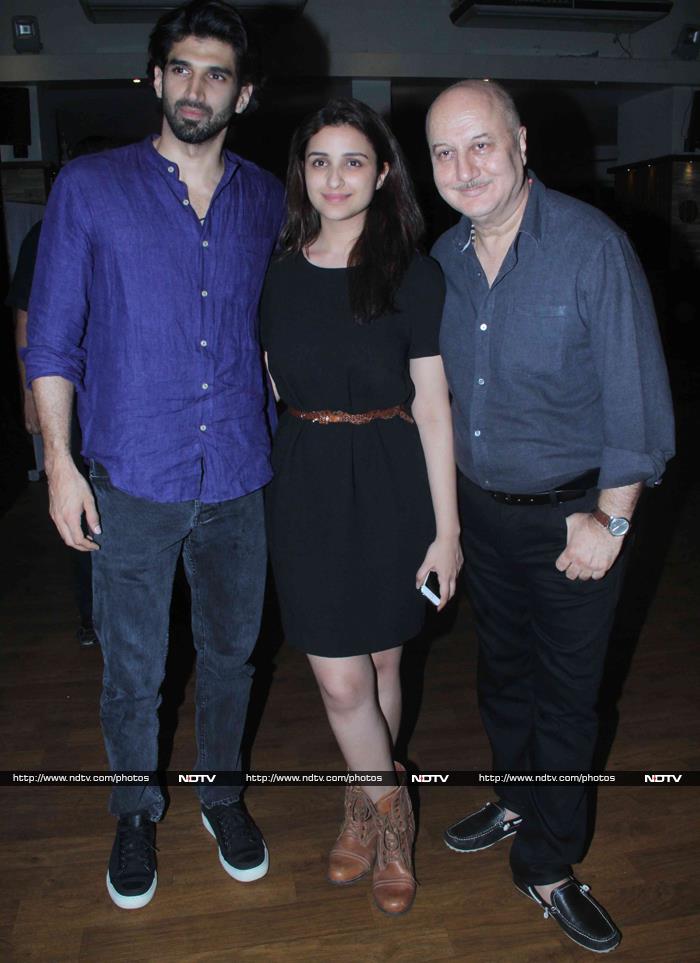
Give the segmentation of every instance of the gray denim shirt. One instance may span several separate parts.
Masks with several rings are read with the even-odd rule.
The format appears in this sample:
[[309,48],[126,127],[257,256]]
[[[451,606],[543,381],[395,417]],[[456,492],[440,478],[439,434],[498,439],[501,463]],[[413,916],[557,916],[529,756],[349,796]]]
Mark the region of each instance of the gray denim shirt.
[[546,491],[591,469],[600,468],[599,488],[615,488],[639,481],[658,485],[666,463],[674,454],[674,419],[667,373],[651,296],[641,265],[625,233],[594,207],[549,189],[532,176],[532,186],[520,229],[491,288],[470,242],[471,223],[466,217],[440,237],[431,251],[444,270],[447,289],[441,332],[441,350],[452,394],[457,464],[466,476],[485,489],[518,492]]

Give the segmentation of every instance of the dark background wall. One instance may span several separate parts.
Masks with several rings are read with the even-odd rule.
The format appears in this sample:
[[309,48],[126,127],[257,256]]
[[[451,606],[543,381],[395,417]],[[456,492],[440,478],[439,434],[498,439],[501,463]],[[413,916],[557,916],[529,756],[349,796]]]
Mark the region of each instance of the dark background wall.
[[[283,177],[290,135],[301,118],[333,96],[350,95],[374,83],[380,107],[387,113],[407,156],[427,218],[430,241],[454,221],[454,215],[435,194],[423,132],[425,110],[439,91],[462,76],[489,76],[502,80],[513,94],[529,131],[529,165],[547,184],[595,204],[627,227],[649,267],[671,358],[682,391],[693,391],[697,378],[687,367],[697,356],[698,311],[695,255],[668,263],[667,251],[685,251],[684,230],[668,183],[673,172],[661,173],[630,201],[627,181],[609,168],[682,151],[687,134],[694,86],[700,86],[699,62],[680,59],[674,49],[682,25],[700,19],[697,0],[676,0],[671,16],[622,39],[600,30],[576,32],[455,28],[449,20],[451,0],[354,0],[308,0],[303,17],[265,24],[266,81],[257,111],[237,124],[230,137],[231,147]],[[7,0],[6,15],[31,12],[39,18],[44,48],[40,55],[18,55],[12,50],[10,30],[0,31],[0,84],[25,85],[30,91],[32,140],[27,159],[53,168],[65,157],[68,146],[85,136],[109,136],[123,143],[141,138],[159,128],[159,107],[145,78],[145,51],[150,24],[96,24],[88,22],[77,0],[33,0],[30,11],[21,0]],[[0,508],[25,475],[32,456],[21,424],[10,318],[6,310],[0,324]],[[8,276],[8,256],[0,249],[0,299],[4,300]],[[2,146],[0,156],[6,170],[18,162],[11,146]],[[686,201],[697,195],[697,180],[689,179],[683,194]],[[681,318],[684,335],[676,338]]]

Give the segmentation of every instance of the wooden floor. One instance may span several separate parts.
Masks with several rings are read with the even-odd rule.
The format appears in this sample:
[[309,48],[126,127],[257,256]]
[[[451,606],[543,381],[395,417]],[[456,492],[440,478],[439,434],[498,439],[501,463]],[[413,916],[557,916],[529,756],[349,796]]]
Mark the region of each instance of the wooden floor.
[[[422,788],[416,862],[420,885],[413,912],[399,919],[386,918],[373,907],[368,883],[338,890],[324,881],[324,857],[337,829],[342,792],[335,788],[252,788],[246,802],[265,833],[272,860],[267,878],[247,886],[234,882],[220,869],[213,842],[201,825],[196,797],[189,787],[173,787],[169,811],[158,830],[159,886],[154,901],[142,911],[122,912],[109,901],[103,881],[114,828],[104,788],[16,788],[0,789],[0,960],[59,961],[422,961],[452,960],[515,963],[582,960],[588,957],[511,887],[506,844],[475,855],[461,855],[444,848],[442,828],[485,801],[489,794],[477,788]],[[601,751],[612,741],[609,769],[700,770],[700,726],[698,718],[698,599],[700,497],[696,464],[676,464],[639,532],[635,561],[613,644],[604,690],[605,730]],[[97,711],[101,668],[100,649],[82,650],[76,645],[69,558],[47,521],[45,485],[31,484],[0,523],[5,569],[3,575],[0,736],[1,769],[105,769]],[[625,934],[617,961],[700,961],[700,789],[681,787],[601,788],[595,839],[579,874],[609,909]],[[475,636],[465,598],[406,660],[408,757],[427,771],[488,767],[489,755],[475,705]],[[251,718],[252,764],[255,769],[342,769],[304,658],[280,643],[273,604],[267,611]],[[191,663],[184,597],[174,604],[174,648],[163,728],[167,735],[177,721],[171,767],[188,768],[194,759],[192,685],[181,681]],[[687,411],[687,437],[696,447],[696,411]],[[622,688],[618,720],[612,708]]]

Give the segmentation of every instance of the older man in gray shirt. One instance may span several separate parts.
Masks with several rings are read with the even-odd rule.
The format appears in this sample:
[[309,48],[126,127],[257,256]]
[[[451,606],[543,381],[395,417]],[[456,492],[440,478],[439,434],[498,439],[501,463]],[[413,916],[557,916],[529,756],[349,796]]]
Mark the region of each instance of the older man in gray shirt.
[[[463,81],[442,93],[429,110],[427,131],[436,185],[443,199],[463,217],[437,241],[432,254],[442,265],[448,285],[440,342],[453,400],[466,578],[477,621],[480,646],[478,686],[481,713],[492,748],[494,769],[508,771],[584,771],[590,768],[597,729],[596,702],[606,648],[621,585],[626,537],[641,489],[658,484],[674,448],[673,417],[668,381],[651,298],[644,274],[625,234],[596,209],[547,188],[526,168],[526,134],[510,95],[494,81]],[[588,828],[584,785],[512,787],[500,785],[499,799],[459,821],[444,833],[448,847],[473,853],[515,833],[510,860],[516,887],[536,902],[581,946],[601,953],[615,948],[622,936],[608,914],[572,874],[572,865],[583,858]]]

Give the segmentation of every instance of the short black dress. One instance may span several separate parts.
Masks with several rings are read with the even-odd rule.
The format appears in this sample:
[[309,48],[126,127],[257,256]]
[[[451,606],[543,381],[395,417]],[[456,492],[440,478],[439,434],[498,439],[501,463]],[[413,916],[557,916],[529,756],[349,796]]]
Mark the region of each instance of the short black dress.
[[[273,443],[274,478],[266,490],[266,511],[270,552],[286,640],[309,654],[342,658],[392,648],[418,634],[424,621],[425,601],[415,587],[415,575],[436,532],[424,457],[417,428],[399,417],[362,424],[321,424],[305,421],[284,412]],[[396,296],[397,311],[361,325],[352,319],[348,289],[348,269],[319,268],[300,254],[277,259],[270,267],[261,302],[261,333],[271,372],[283,402],[302,411],[333,410],[356,413],[411,404],[415,392],[409,373],[409,359],[436,355],[445,286],[439,266],[431,259],[415,255]]]

